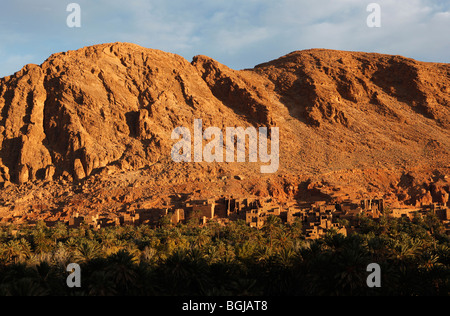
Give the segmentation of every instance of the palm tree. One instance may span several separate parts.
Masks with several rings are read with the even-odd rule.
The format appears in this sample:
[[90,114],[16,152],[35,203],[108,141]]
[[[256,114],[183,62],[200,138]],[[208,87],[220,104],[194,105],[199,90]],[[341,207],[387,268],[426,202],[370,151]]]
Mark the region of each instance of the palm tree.
[[11,241],[7,242],[4,248],[3,252],[6,257],[8,262],[12,262],[17,263],[17,262],[22,255],[22,248],[20,242],[17,240],[9,240]]
[[212,263],[216,263],[220,261],[221,253],[219,247],[215,245],[209,245],[207,249],[206,250],[206,254],[209,262]]
[[88,292],[89,296],[113,296],[117,295],[116,285],[108,272],[101,270],[99,270],[92,273],[89,278],[88,288]]
[[32,252],[31,246],[29,242],[26,239],[22,238],[18,241],[21,249],[19,257],[19,261],[24,261],[31,256]]
[[166,259],[161,267],[163,269],[159,273],[162,277],[161,281],[164,288],[169,290],[169,295],[193,295],[205,293],[205,289],[210,288],[210,280],[208,277],[208,266],[206,262],[204,254],[199,250],[194,248],[189,250],[176,250]]
[[263,245],[256,251],[255,256],[255,261],[260,264],[264,265],[269,263],[274,259],[275,259],[276,254],[271,245]]
[[427,215],[424,220],[424,223],[426,227],[430,232],[433,235],[443,234],[445,233],[445,229],[442,223],[437,217],[435,214],[427,214]]
[[340,249],[342,247],[347,243],[347,239],[344,235],[340,234],[339,234],[335,231],[331,230],[327,232],[323,238],[324,241],[327,246],[334,250]]
[[120,250],[120,251],[112,255],[107,258],[108,264],[106,271],[108,277],[112,280],[115,285],[118,292],[123,295],[130,295],[134,293],[139,289],[136,260],[136,258],[126,250]]
[[408,260],[412,260],[421,248],[423,244],[421,240],[415,240],[406,235],[402,235],[400,239],[391,240],[392,257],[395,260],[399,261]]
[[256,279],[248,278],[239,278],[237,279],[232,281],[231,284],[231,289],[232,295],[236,296],[240,296],[244,297],[249,296],[261,296],[262,294],[262,290],[258,288]]
[[55,245],[57,241],[57,240],[66,236],[67,234],[67,227],[64,223],[60,222],[57,222],[55,226],[51,229],[51,234],[54,239]]
[[76,249],[76,256],[75,254],[76,259],[80,261],[81,262],[86,262],[91,260],[99,256],[101,251],[101,246],[97,243],[95,241],[91,241],[87,240],[78,245]]
[[55,249],[54,250],[52,256],[52,262],[53,262],[58,266],[62,267],[66,267],[70,262],[71,257],[72,255],[68,248],[61,242],[58,242]]
[[205,228],[202,228],[197,234],[194,242],[196,247],[202,248],[210,242],[210,238],[208,232]]
[[370,260],[367,257],[365,252],[361,249],[350,247],[346,247],[341,251],[340,251],[336,259],[337,268],[334,278],[334,282],[336,285],[336,294],[341,295],[353,295],[358,293],[362,294],[362,290],[366,289],[366,280],[367,276],[366,269]]
[[291,248],[293,247],[293,239],[290,233],[284,229],[280,229],[275,237],[274,242],[273,242],[275,247],[282,247],[282,249]]
[[140,261],[141,263],[152,264],[156,263],[157,256],[157,252],[156,249],[146,246],[142,252],[141,250]]
[[294,248],[283,247],[280,252],[277,253],[277,257],[278,261],[281,266],[286,268],[291,266],[295,253],[293,249]]
[[23,278],[18,280],[17,280],[10,285],[9,289],[8,294],[12,296],[23,296],[27,297],[34,296],[46,296],[49,294],[47,290],[41,287],[38,282],[30,278]]
[[43,253],[50,252],[53,246],[53,241],[50,239],[48,239],[44,231],[44,228],[39,228],[34,232],[33,237],[33,243],[34,249],[36,253]]
[[293,224],[291,225],[290,225],[289,229],[291,236],[295,239],[303,237],[303,227],[302,220],[298,217],[296,217]]
[[281,220],[278,216],[269,215],[266,219],[265,224],[264,222],[263,230],[268,236],[270,245],[272,245],[273,234],[274,235],[275,235],[282,229],[281,226]]
[[44,261],[35,266],[36,276],[36,280],[40,284],[41,288],[46,290],[50,294],[59,295],[65,291],[66,287],[64,282],[60,281],[64,279],[64,274],[61,272],[66,270],[64,269],[59,269],[53,265],[50,265],[48,262]]

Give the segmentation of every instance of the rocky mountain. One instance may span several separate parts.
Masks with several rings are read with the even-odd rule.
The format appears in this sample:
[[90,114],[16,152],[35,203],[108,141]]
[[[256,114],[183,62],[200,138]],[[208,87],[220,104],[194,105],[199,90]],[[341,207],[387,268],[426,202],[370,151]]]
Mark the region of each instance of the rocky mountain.
[[[75,186],[83,185],[85,205],[92,205],[94,196],[103,202],[111,194],[122,195],[116,201],[143,199],[143,186],[153,193],[144,198],[168,196],[174,192],[196,192],[201,195],[240,194],[274,195],[285,199],[291,197],[347,198],[368,195],[382,195],[403,203],[413,204],[426,199],[448,203],[450,158],[450,64],[426,63],[399,56],[317,49],[295,52],[247,70],[234,70],[206,56],[195,56],[192,63],[177,55],[126,43],[113,43],[93,46],[53,55],[41,65],[28,65],[14,75],[0,79],[0,180],[4,185],[1,195],[4,203],[13,205],[24,196],[29,196],[26,203],[40,201],[54,205],[61,192],[75,192]],[[171,160],[172,131],[181,125],[192,130],[194,119],[202,119],[204,127],[278,127],[280,131],[280,167],[275,174],[260,174],[260,163],[176,163]],[[105,198],[98,198],[102,187],[105,191]]]

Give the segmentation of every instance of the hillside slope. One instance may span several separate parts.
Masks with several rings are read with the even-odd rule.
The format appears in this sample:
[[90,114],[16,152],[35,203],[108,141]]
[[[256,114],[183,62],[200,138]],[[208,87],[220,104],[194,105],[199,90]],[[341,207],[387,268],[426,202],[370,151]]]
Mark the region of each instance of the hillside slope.
[[[80,181],[90,188],[83,198],[89,200],[89,192],[116,184],[127,188],[132,182],[156,188],[161,196],[175,191],[194,192],[205,195],[220,194],[272,194],[282,198],[307,196],[317,191],[320,198],[329,194],[350,197],[373,193],[394,197],[402,201],[412,203],[429,196],[434,184],[434,201],[449,192],[448,177],[450,163],[450,65],[421,62],[399,56],[317,49],[295,52],[251,69],[236,71],[206,56],[196,56],[191,63],[179,56],[126,43],[113,43],[93,46],[53,55],[41,65],[28,65],[14,75],[0,79],[0,182],[22,184],[18,189],[3,190],[3,202],[22,195],[30,188],[55,192]],[[262,175],[258,163],[174,163],[170,156],[172,144],[171,134],[175,127],[186,126],[192,131],[194,119],[203,119],[203,127],[280,127],[280,167],[275,174]],[[56,193],[44,193],[51,204]],[[408,175],[414,178],[405,185],[404,177]],[[55,184],[49,189],[42,188],[50,182]]]

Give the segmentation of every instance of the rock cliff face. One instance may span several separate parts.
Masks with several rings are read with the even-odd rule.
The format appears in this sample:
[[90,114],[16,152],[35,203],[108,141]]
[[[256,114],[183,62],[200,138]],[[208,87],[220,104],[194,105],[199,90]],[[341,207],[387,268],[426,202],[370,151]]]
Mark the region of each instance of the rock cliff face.
[[178,56],[129,44],[113,44],[85,48],[78,51],[53,55],[41,66],[29,65],[13,76],[2,79],[0,86],[1,130],[1,163],[3,179],[21,183],[38,179],[50,180],[67,172],[79,179],[89,176],[94,170],[103,168],[111,164],[119,164],[121,169],[137,169],[158,160],[160,156],[170,152],[169,144],[171,132],[175,127],[192,123],[194,117],[202,118],[213,126],[222,126],[222,119],[230,125],[232,111],[220,103],[211,92],[194,67],[184,59]]
[[[430,174],[438,170],[444,184],[415,192],[419,199],[448,199],[447,176],[450,164],[450,65],[420,62],[398,56],[326,50],[311,50],[295,52],[248,70],[233,70],[206,56],[196,56],[191,63],[179,56],[126,43],[114,43],[95,46],[53,55],[41,65],[28,65],[14,75],[0,79],[0,181],[24,184],[38,181],[85,180],[97,174],[110,175],[141,170],[154,170],[147,176],[153,177],[158,185],[186,185],[185,191],[196,189],[193,180],[207,182],[212,178],[226,179],[223,175],[242,175],[246,185],[236,185],[239,190],[271,194],[277,191],[289,195],[287,182],[278,179],[338,175],[333,179],[339,182],[343,172],[347,175],[374,168],[386,176],[392,170],[403,172],[422,169]],[[202,119],[204,127],[269,126],[280,127],[280,168],[277,174],[262,176],[254,163],[234,164],[174,164],[170,158],[173,128],[183,126],[193,129],[193,119]],[[349,175],[348,184],[356,190],[363,185]],[[394,176],[388,183],[399,181]],[[219,185],[225,192],[230,187]]]

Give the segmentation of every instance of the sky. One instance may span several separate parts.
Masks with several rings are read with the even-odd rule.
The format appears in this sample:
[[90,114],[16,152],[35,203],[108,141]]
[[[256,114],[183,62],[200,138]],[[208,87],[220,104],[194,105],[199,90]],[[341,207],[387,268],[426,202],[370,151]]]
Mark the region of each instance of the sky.
[[[11,75],[29,63],[42,64],[51,54],[103,43],[126,42],[178,54],[190,61],[197,55],[206,55],[234,69],[252,68],[258,64],[272,60],[297,50],[320,48],[393,54],[431,62],[450,62],[450,0],[382,0],[378,1],[352,0],[137,0],[19,0],[9,1],[3,0],[0,4],[0,77]],[[69,27],[66,20],[71,13],[66,10],[70,3],[79,3],[81,27]],[[372,12],[367,11],[367,6],[374,2],[380,5],[380,27],[369,27],[366,20]]]

